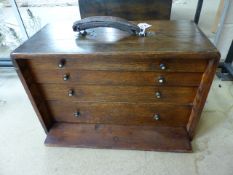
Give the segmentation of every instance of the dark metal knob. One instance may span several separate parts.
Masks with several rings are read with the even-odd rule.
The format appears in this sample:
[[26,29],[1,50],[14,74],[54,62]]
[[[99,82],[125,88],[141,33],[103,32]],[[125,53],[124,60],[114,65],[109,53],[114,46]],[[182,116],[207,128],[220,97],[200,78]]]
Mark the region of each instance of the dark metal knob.
[[70,89],[68,92],[68,96],[70,96],[70,97],[74,95],[74,90]]
[[153,118],[158,121],[159,119],[160,121],[160,115],[159,114],[155,114]]
[[66,81],[69,79],[69,74],[66,74],[63,76],[63,80]]
[[160,84],[164,84],[165,82],[165,78],[161,77],[159,77],[158,82]]
[[155,94],[156,98],[161,98],[161,93],[160,92],[156,92]]
[[82,114],[78,111],[74,112],[74,114],[75,117],[80,117],[81,115]]
[[60,60],[59,64],[58,65],[59,68],[63,68],[65,64],[65,60]]
[[161,70],[165,70],[166,69],[166,65],[164,64],[160,64],[160,68]]

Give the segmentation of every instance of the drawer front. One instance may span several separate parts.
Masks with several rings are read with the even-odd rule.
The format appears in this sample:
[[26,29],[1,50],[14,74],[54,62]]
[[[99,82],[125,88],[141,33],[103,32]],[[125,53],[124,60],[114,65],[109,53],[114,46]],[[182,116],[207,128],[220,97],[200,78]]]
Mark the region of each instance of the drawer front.
[[136,85],[134,86],[141,85],[158,85],[175,86],[173,85],[180,86],[198,86],[200,82],[202,77],[202,73],[181,73],[175,72],[177,73],[143,72],[138,72],[116,71],[91,71],[85,70],[87,71],[65,70],[66,69],[60,70],[45,70],[41,71],[37,69],[33,69],[32,73],[34,81],[40,83],[74,83],[78,84],[103,85]]
[[[60,100],[86,102],[143,102],[148,103],[159,102],[163,102],[183,104],[189,104],[193,102],[194,97],[196,93],[197,88],[191,87],[164,87],[142,86],[137,87],[133,86],[102,86],[94,85],[90,86],[86,85],[82,85],[76,86],[78,85],[46,84],[37,84],[40,86],[45,99],[50,100]],[[36,84],[33,85],[36,86]]]
[[65,103],[57,101],[48,101],[49,108],[52,115],[55,121],[60,122],[85,123],[93,123],[116,124],[139,125],[147,124],[145,125],[171,126],[184,126],[187,124],[188,120],[191,110],[190,106],[179,106],[151,104],[123,103]]
[[73,70],[71,69],[80,70],[101,70],[122,71],[148,71],[171,72],[204,72],[207,64],[207,60],[200,60],[194,59],[196,60],[182,59],[169,59],[145,58],[144,56],[141,58],[129,58],[105,57],[100,56],[97,58],[71,58],[67,59],[63,58],[41,58],[30,60],[25,60],[27,64],[31,69],[39,71],[41,70],[60,69]]

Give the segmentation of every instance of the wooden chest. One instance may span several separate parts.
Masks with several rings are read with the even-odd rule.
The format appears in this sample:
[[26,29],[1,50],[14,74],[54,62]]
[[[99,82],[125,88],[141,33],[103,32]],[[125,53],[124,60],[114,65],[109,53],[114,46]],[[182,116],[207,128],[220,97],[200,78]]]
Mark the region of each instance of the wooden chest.
[[192,148],[190,143],[193,137],[196,126],[202,111],[211,85],[220,56],[216,49],[192,21],[146,21],[153,26],[149,29],[150,33],[147,37],[131,36],[122,31],[110,28],[103,28],[89,29],[88,35],[84,37],[78,36],[73,32],[69,22],[55,25],[48,25],[14,51],[11,55],[20,78],[43,127],[47,135],[45,145],[99,148],[132,149],[183,152],[190,152]]

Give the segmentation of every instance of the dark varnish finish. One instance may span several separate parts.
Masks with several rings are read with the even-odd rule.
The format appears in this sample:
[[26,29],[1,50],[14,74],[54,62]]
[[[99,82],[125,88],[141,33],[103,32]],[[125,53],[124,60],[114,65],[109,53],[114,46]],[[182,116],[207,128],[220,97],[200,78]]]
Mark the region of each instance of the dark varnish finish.
[[137,37],[116,29],[103,28],[91,29],[86,32],[90,33],[85,37],[78,36],[77,34],[72,31],[72,22],[56,23],[52,25],[47,25],[25,43],[15,50],[12,55],[16,58],[23,59],[32,57],[36,60],[44,58],[54,58],[61,59],[72,58],[88,59],[98,59],[102,60],[106,59],[119,58],[119,60],[125,60],[129,61],[132,59],[138,59],[143,60],[149,58],[152,60],[170,59],[174,60],[181,59],[194,59],[196,60],[201,59],[218,58],[219,56],[216,49],[212,44],[199,30],[193,22],[187,21],[138,21],[134,23],[142,22],[146,22],[152,25],[149,29],[150,34],[146,37]]
[[53,127],[45,141],[45,144],[49,146],[56,146],[94,148],[122,149],[157,151],[185,152],[192,152],[191,145],[188,140],[188,136],[185,128],[181,127],[164,127],[142,126],[132,126],[118,125],[96,124],[78,124],[56,123]]
[[[100,148],[131,149],[184,152],[191,152],[191,142],[208,94],[220,56],[216,49],[193,22],[185,21],[136,21],[135,23],[146,22],[152,25],[146,37],[131,36],[127,33],[115,29],[101,28],[87,30],[87,37],[79,36],[72,31],[71,22],[46,26],[12,53],[12,58],[19,76],[42,125],[47,133],[46,145],[53,146],[62,146]],[[160,4],[170,3],[172,1],[156,1]]]
[[[70,84],[74,84],[81,85],[85,84],[94,85],[121,85],[148,86],[152,86],[156,85],[158,86],[162,85],[171,86],[175,86],[179,83],[179,86],[199,86],[202,77],[202,73],[190,73],[186,72],[185,74],[183,73],[149,72],[143,72],[109,71],[87,71],[65,70],[46,70],[42,71],[34,69],[31,75],[33,75],[35,83],[49,83]],[[159,83],[159,78],[163,77],[166,81],[162,84]],[[64,77],[68,77],[66,81],[64,81]]]
[[39,71],[41,72],[53,70],[66,71],[66,70],[73,71],[84,71],[84,70],[88,71],[92,70],[96,71],[136,71],[145,72],[150,71],[157,72],[161,72],[160,64],[166,64],[166,72],[193,72],[197,73],[198,72],[202,73],[205,71],[208,61],[204,59],[192,59],[192,57],[195,58],[195,56],[189,54],[187,55],[180,55],[179,59],[172,59],[175,57],[171,55],[155,55],[149,56],[145,55],[141,55],[133,56],[135,55],[122,56],[122,57],[111,55],[111,57],[103,55],[100,57],[94,56],[90,57],[86,57],[83,55],[77,59],[77,56],[69,54],[69,61],[64,63],[64,67],[60,68],[57,66],[62,59],[66,59],[68,55],[61,55],[56,56],[50,54],[50,58],[45,57],[40,54],[39,59],[25,59],[24,61],[27,66],[34,71]]
[[116,16],[129,20],[152,20],[150,19],[156,20],[160,19],[161,20],[168,20],[170,19],[170,15],[172,3],[172,0],[79,0],[79,6],[82,19],[83,18],[93,16]]
[[[47,101],[50,107],[51,113],[54,118],[56,122],[84,123],[99,124],[104,123],[108,124],[131,125],[143,125],[166,126],[181,126],[185,127],[188,121],[190,114],[192,106],[186,105],[174,105],[154,103],[119,103],[93,102],[81,103],[83,102],[68,103],[56,101]],[[158,121],[154,119],[154,114],[158,114],[160,118]],[[74,112],[79,112],[81,116],[74,116]]]
[[[46,100],[72,101],[87,102],[99,102],[97,101],[104,102],[135,102],[139,103],[162,102],[180,104],[188,104],[192,103],[196,93],[197,87],[177,87],[169,88],[171,87],[141,86],[111,86],[107,85],[103,86],[97,85],[80,85],[80,86],[69,84],[64,85],[62,84],[42,84],[38,85],[33,83],[32,87],[39,87]],[[156,92],[159,92],[161,97],[159,98],[156,97]],[[69,91],[73,92],[72,96],[69,96]]]
[[189,121],[187,125],[187,130],[189,134],[190,139],[192,140],[195,132],[195,129],[199,120],[203,109],[205,104],[206,99],[208,95],[209,90],[215,74],[216,69],[218,65],[219,60],[218,60],[212,59],[214,60],[210,60],[205,72],[204,73],[202,78],[201,83],[197,91],[197,93],[193,103],[194,105],[192,109]]

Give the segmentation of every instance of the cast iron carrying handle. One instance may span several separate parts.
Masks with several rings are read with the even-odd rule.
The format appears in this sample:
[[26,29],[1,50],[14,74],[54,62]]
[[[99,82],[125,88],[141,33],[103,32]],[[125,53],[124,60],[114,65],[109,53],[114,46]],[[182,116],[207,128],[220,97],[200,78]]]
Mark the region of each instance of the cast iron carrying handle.
[[80,33],[85,35],[86,34],[85,30],[88,29],[100,27],[109,27],[116,28],[120,30],[128,32],[128,33],[141,36],[141,31],[140,27],[135,24],[128,21],[124,19],[118,17],[108,16],[95,16],[91,17],[88,17],[75,22],[74,23],[72,29],[73,27],[73,31],[75,31],[80,32]]

